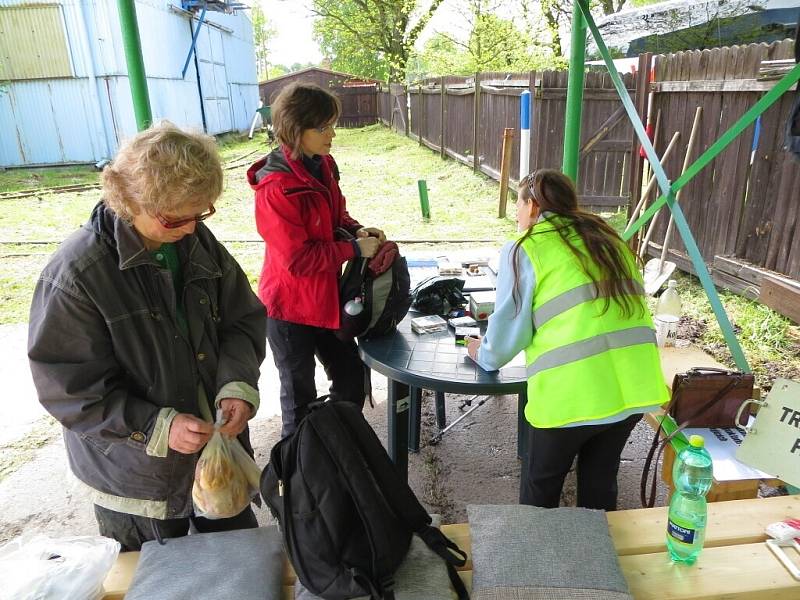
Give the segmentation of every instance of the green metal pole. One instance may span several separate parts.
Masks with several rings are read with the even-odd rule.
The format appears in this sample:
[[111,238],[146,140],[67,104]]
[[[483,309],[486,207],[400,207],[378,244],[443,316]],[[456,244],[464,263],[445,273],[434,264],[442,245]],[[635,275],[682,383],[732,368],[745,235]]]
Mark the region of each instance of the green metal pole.
[[427,185],[425,180],[418,180],[418,186],[420,201],[421,211],[423,219],[430,219],[430,211]]
[[138,24],[134,0],[117,0],[118,9],[131,91],[135,116],[138,130],[142,131],[148,128],[152,122],[152,116],[140,40]]
[[567,175],[577,184],[580,140],[581,134],[581,122],[585,60],[586,30],[587,25],[578,3],[574,1],[573,8],[568,87],[566,105],[566,119],[564,137],[564,147],[562,167],[563,173]]

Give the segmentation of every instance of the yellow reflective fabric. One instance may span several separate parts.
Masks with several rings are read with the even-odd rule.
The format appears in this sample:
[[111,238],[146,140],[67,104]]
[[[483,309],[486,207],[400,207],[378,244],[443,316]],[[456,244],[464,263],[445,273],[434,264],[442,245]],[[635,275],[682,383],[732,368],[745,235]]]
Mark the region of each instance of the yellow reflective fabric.
[[[627,410],[661,404],[668,400],[651,318],[642,294],[632,296],[643,310],[626,318],[613,300],[604,314],[605,298],[590,299],[576,304],[572,292],[592,282],[582,269],[580,263],[550,222],[545,221],[535,225],[533,234],[521,244],[532,263],[536,279],[533,308],[534,313],[549,301],[549,317],[534,333],[531,343],[525,351],[528,374],[528,401],[525,411],[526,418],[533,426],[541,428],[558,427],[572,423],[606,418]],[[631,253],[627,252],[631,281],[641,284],[642,280]],[[585,255],[586,251],[581,239],[573,230],[568,229],[569,240]],[[563,310],[556,310],[559,296],[564,297]],[[586,257],[591,270],[596,273],[595,263]]]

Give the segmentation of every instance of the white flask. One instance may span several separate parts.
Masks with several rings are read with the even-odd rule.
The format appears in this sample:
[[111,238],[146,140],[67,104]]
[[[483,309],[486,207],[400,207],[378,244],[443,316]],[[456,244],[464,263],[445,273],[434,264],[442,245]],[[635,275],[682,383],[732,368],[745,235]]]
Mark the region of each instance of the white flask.
[[677,290],[677,283],[675,279],[669,280],[667,289],[663,292],[658,301],[655,312],[654,323],[656,331],[656,338],[659,347],[667,347],[674,346],[677,335],[677,327],[681,314],[681,302]]

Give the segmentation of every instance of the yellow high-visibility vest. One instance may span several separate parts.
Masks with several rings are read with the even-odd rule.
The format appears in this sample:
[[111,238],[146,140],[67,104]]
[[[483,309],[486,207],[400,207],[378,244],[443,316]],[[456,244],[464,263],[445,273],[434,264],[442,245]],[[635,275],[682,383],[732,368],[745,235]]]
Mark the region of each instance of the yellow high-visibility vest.
[[661,404],[668,400],[668,393],[663,377],[653,324],[645,301],[641,275],[630,252],[623,246],[629,269],[628,289],[636,309],[632,316],[624,316],[618,304],[609,298],[608,309],[604,314],[605,298],[598,298],[593,280],[585,274],[578,259],[562,239],[561,233],[565,233],[576,248],[585,255],[592,274],[597,274],[597,266],[589,256],[581,238],[571,227],[560,233],[555,228],[566,222],[558,216],[536,224],[530,237],[522,242],[522,248],[530,259],[534,269],[536,285],[532,309],[534,334],[526,352],[528,395],[525,413],[527,420],[536,428],[553,428],[577,422],[608,418],[627,410]]

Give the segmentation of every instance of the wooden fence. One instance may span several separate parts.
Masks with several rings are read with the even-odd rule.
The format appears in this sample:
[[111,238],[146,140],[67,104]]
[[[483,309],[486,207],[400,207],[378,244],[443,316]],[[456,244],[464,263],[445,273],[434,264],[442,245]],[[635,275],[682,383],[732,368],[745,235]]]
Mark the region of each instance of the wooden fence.
[[[785,126],[795,94],[789,92],[760,117],[758,124],[747,129],[684,188],[680,203],[695,238],[717,284],[764,302],[786,314],[800,314],[800,176],[800,162],[783,150]],[[440,153],[495,178],[499,178],[503,132],[506,127],[515,129],[511,167],[511,180],[519,179],[519,96],[526,88],[532,95],[531,152],[527,171],[543,167],[561,167],[566,104],[567,73],[547,71],[520,74],[485,73],[470,77],[447,77],[424,81],[403,90],[399,85],[379,89],[379,120]],[[653,82],[648,79],[652,55],[641,55],[636,75],[625,75],[624,82],[643,120],[651,94],[657,155],[662,156],[675,131],[681,136],[664,167],[671,181],[680,176],[697,107],[703,107],[692,161],[696,159],[739,119],[777,80],[772,63],[767,69],[763,62],[793,58],[794,43],[790,40],[775,43],[686,52],[655,57]],[[603,208],[637,204],[643,185],[642,161],[634,134],[607,72],[586,72],[582,120],[579,190],[582,205]],[[652,256],[660,254],[669,217],[668,209],[662,209],[646,251]],[[668,255],[685,271],[694,272],[678,232],[673,233]],[[764,285],[771,299],[764,299]]]
[[[511,179],[516,182],[520,179],[519,150],[520,96],[525,89],[531,92],[532,117],[529,164],[522,175],[541,167],[560,167],[563,151],[567,78],[567,72],[546,71],[529,73],[480,73],[473,77],[444,77],[409,86],[407,90],[408,100],[397,91],[381,90],[380,115],[383,123],[401,131],[402,107],[410,106],[408,134],[433,150],[466,164],[495,179],[499,179],[504,128],[514,128],[511,164]],[[629,205],[628,183],[632,133],[610,79],[606,73],[590,72],[586,74],[582,123],[582,146],[579,188],[581,203],[587,206],[605,208]],[[629,74],[625,79],[626,86],[632,92],[632,78]]]
[[[680,204],[699,247],[717,283],[756,298],[765,278],[800,280],[800,163],[783,149],[785,128],[795,93],[787,93],[760,117],[758,124],[747,129],[685,187]],[[681,138],[670,159],[664,165],[668,177],[675,181],[680,175],[696,107],[702,107],[697,147],[692,156],[693,161],[712,144],[775,84],[775,80],[758,77],[762,61],[793,58],[793,41],[685,52],[656,57],[654,82],[650,85],[655,116],[660,123],[656,144],[657,153],[660,157],[674,131],[681,131]],[[668,213],[665,208],[654,229],[648,251],[652,255],[660,254],[668,221]],[[680,236],[675,231],[670,244],[670,258],[685,270],[692,271]]]
[[356,86],[340,86],[331,88],[331,92],[338,96],[342,105],[342,113],[339,118],[339,125],[343,127],[359,127],[377,123],[379,118],[378,107],[378,84],[369,84]]

